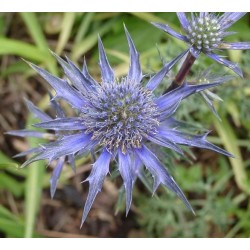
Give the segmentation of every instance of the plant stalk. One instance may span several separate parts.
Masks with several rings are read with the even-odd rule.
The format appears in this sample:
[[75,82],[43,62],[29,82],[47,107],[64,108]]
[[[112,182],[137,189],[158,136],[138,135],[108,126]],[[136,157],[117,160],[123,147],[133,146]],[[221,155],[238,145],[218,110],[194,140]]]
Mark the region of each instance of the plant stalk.
[[165,90],[163,94],[164,94],[171,91],[180,86],[181,86],[190,70],[196,59],[197,58],[193,56],[192,53],[189,52],[187,56],[180,69],[175,78],[169,87]]

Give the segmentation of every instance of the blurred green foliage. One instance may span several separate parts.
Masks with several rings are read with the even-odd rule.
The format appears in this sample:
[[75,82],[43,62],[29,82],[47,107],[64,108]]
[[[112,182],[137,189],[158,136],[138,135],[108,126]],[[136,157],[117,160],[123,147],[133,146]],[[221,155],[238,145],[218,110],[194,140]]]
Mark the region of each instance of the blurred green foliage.
[[[189,198],[197,213],[195,217],[187,211],[183,204],[175,197],[162,188],[155,197],[151,198],[151,194],[136,188],[134,193],[133,202],[136,207],[137,215],[137,221],[145,235],[151,237],[250,237],[250,204],[249,200],[250,188],[249,166],[250,168],[250,87],[249,83],[250,73],[250,51],[244,52],[231,51],[228,55],[230,59],[239,63],[244,73],[244,79],[236,78],[213,91],[225,101],[215,103],[216,108],[223,121],[218,122],[200,96],[194,96],[183,103],[178,112],[177,117],[195,125],[200,131],[203,126],[214,131],[210,137],[211,142],[220,144],[232,153],[236,155],[236,159],[227,159],[222,156],[216,156],[213,163],[216,167],[211,167],[208,158],[200,162],[188,161],[165,160],[166,165],[176,165],[170,168],[177,181]],[[174,57],[186,48],[185,44],[165,34],[151,25],[149,21],[157,21],[167,23],[178,30],[180,26],[175,13],[22,13],[18,14],[10,13],[2,13],[0,17],[0,59],[12,57],[6,67],[1,67],[1,78],[6,79],[16,73],[29,84],[29,77],[35,74],[20,58],[24,58],[42,66],[54,74],[61,75],[62,71],[58,67],[49,50],[50,49],[61,55],[67,54],[72,60],[81,65],[85,55],[91,74],[98,79],[100,75],[98,67],[97,34],[101,36],[111,64],[115,68],[116,77],[124,75],[128,68],[128,49],[122,24],[125,23],[140,53],[144,73],[152,73],[158,70],[162,64],[160,57],[167,61]],[[39,162],[25,169],[17,169],[20,164],[0,150],[0,194],[4,192],[10,193],[17,200],[24,199],[24,209],[18,214],[9,207],[0,206],[0,232],[4,233],[6,237],[29,237],[36,236],[35,231],[36,216],[39,211],[40,197],[42,189],[49,186],[49,173],[45,172],[44,164]],[[250,16],[246,15],[231,28],[238,33],[233,36],[231,41],[250,41],[250,28],[249,24]],[[206,69],[213,63],[213,72],[231,72],[220,65],[215,65],[210,59],[201,56],[192,69],[190,80],[195,79],[196,74]],[[161,85],[163,90],[177,71],[177,66],[171,75]],[[121,189],[117,207],[119,211],[124,209]],[[44,96],[39,105],[41,109],[45,109],[48,96]],[[26,126],[32,125],[32,117],[30,117]],[[63,176],[60,182],[64,183],[68,180]],[[152,183],[146,183],[149,190]]]

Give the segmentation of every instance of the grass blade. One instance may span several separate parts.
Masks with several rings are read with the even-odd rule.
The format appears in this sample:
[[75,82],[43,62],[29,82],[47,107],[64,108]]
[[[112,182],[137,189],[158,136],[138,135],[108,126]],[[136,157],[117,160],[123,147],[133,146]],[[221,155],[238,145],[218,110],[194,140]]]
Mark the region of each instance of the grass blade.
[[76,15],[76,13],[68,12],[66,13],[64,13],[64,15],[62,23],[62,27],[59,38],[55,52],[60,55],[62,52],[64,48],[70,37],[71,32],[73,27]]
[[[30,166],[26,183],[25,200],[25,233],[24,237],[28,238],[33,237],[34,230],[35,226],[36,218],[38,212],[42,189],[42,180],[44,172],[45,167],[43,162],[40,161],[33,164]],[[30,144],[34,144],[35,142],[34,141]]]
[[85,16],[82,21],[81,24],[78,29],[75,40],[75,44],[76,43],[82,42],[81,41],[84,37],[88,29],[94,15],[94,13],[92,12],[90,13],[86,13]]
[[48,63],[47,64],[48,69],[54,74],[56,75],[59,73],[58,72],[55,60],[49,52],[49,47],[45,37],[41,26],[39,22],[35,13],[29,12],[23,12],[25,13],[20,13],[21,16],[26,25],[31,36],[39,49],[45,53],[47,58],[44,62]]
[[[43,161],[39,161],[32,164],[28,167],[28,174],[26,182],[25,199],[25,232],[24,237],[29,238],[34,236],[34,232],[36,219],[39,208],[42,189],[42,184],[44,176],[45,170],[45,165]],[[28,140],[31,147],[35,147],[39,144],[41,143],[41,139],[35,138],[29,138]],[[30,115],[28,119],[27,126],[26,125],[27,128],[30,124],[34,124],[36,120],[33,116]]]
[[242,157],[239,147],[237,145],[237,138],[232,128],[228,122],[225,118],[226,117],[221,117],[222,121],[222,122],[217,121],[214,117],[214,124],[226,150],[233,154],[237,158],[229,158],[230,162],[232,166],[236,182],[238,187],[246,193],[250,195],[250,187],[247,179],[247,175],[246,171],[244,167],[244,163]]
[[19,56],[24,58],[27,59],[38,62],[47,62],[48,58],[48,53],[45,52],[33,45],[28,44],[17,40],[0,37],[0,55],[10,55],[10,54]]
[[38,48],[42,50],[48,50],[48,45],[46,39],[44,35],[41,27],[39,23],[35,13],[30,12],[26,12],[24,13],[20,13],[21,16],[27,27],[29,32],[35,43],[36,45],[37,43]]
[[111,29],[116,19],[117,18],[113,18],[105,24],[100,28],[94,31],[84,39],[84,41],[74,45],[74,47],[72,49],[72,55],[71,57],[73,61],[76,61],[89,50],[94,47],[97,43],[97,37],[98,33],[101,37],[103,35]]

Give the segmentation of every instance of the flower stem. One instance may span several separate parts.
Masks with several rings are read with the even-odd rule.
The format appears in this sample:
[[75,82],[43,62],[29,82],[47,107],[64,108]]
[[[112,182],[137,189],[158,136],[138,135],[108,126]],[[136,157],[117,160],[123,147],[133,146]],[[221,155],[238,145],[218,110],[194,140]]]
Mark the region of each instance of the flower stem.
[[197,58],[193,56],[192,53],[189,52],[187,56],[180,69],[175,78],[169,87],[165,90],[163,94],[164,94],[171,91],[172,90],[182,85],[182,84],[190,70],[192,66],[196,59]]

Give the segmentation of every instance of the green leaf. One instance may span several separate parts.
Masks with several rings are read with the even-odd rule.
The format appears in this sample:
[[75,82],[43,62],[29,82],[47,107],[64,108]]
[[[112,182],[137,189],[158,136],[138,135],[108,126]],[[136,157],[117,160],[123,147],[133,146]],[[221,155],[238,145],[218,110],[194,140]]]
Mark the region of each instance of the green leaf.
[[0,231],[4,232],[8,238],[12,238],[16,237],[21,238],[23,237],[24,227],[24,225],[15,221],[9,220],[11,219],[1,218],[0,216]]
[[7,237],[11,238],[16,237],[23,237],[24,227],[23,221],[10,211],[6,208],[1,205],[0,206],[0,231],[4,232],[5,233]]
[[6,174],[1,174],[0,177],[0,188],[3,188],[7,190],[12,193],[15,197],[19,197],[23,194],[24,188],[24,183],[22,182],[20,182]]
[[0,206],[0,218],[4,217],[5,218],[13,220],[17,220],[17,217],[13,214],[7,209],[1,205]]
[[41,25],[38,20],[36,14],[31,12],[27,12],[23,13],[20,13],[21,16],[27,27],[30,34],[34,41],[37,45],[39,49],[45,53],[47,58],[44,62],[46,62],[48,68],[53,74],[58,75],[58,71],[57,69],[56,62],[52,56],[49,51],[49,47],[43,32]]
[[150,13],[138,12],[131,12],[131,14],[145,21],[150,22],[155,22],[164,23],[162,24],[166,23],[166,20],[162,19],[164,18],[159,17],[154,14]]
[[[38,161],[28,166],[28,174],[26,182],[25,199],[25,232],[24,237],[28,238],[33,237],[37,215],[39,210],[40,201],[42,189],[42,184],[44,176],[45,170],[45,165],[43,161]],[[42,141],[41,139],[35,138],[29,138],[28,141],[29,141],[30,147],[37,147]],[[27,127],[32,124],[35,123],[35,118],[34,118],[30,115],[28,119],[27,126],[25,127]],[[39,107],[42,105],[38,105]],[[42,102],[40,103],[43,103],[43,99]]]
[[43,50],[48,52],[48,45],[46,39],[44,35],[40,24],[35,13],[30,12],[26,12],[24,13],[20,13],[21,16],[27,27],[30,34],[34,41],[37,45],[39,49]]
[[27,174],[27,173],[26,169],[19,169],[19,164],[12,159],[8,157],[2,152],[0,150],[0,171],[3,170],[11,173],[16,175],[25,177]]
[[64,15],[62,23],[62,27],[59,38],[55,52],[60,55],[68,41],[70,37],[74,23],[76,15],[76,13],[68,12],[66,13],[64,13]]
[[4,77],[4,78],[10,75],[17,74],[15,73],[26,74],[24,73],[31,69],[30,68],[26,63],[25,63],[21,60],[17,61],[16,61],[8,66],[9,67],[4,68],[1,72],[2,77]]
[[[34,231],[36,220],[37,215],[39,208],[42,189],[42,181],[44,173],[45,167],[43,162],[39,161],[30,166],[28,174],[26,183],[25,200],[25,237],[28,238],[32,237],[34,233]],[[31,144],[36,144],[34,139]]]
[[237,145],[237,138],[232,128],[226,119],[226,118],[221,116],[222,122],[218,122],[215,118],[213,118],[216,129],[221,139],[223,144],[228,151],[233,154],[236,158],[229,158],[229,160],[232,166],[236,182],[238,187],[245,192],[250,195],[250,186],[248,182],[248,179],[246,171],[240,150],[238,146]]
[[86,13],[77,31],[77,33],[75,39],[75,43],[77,43],[81,42],[81,39],[82,41],[91,23],[92,19],[94,15],[94,13]]
[[101,26],[100,28],[95,30],[82,41],[74,45],[72,49],[72,60],[75,61],[76,61],[89,50],[94,47],[97,43],[97,35],[98,33],[101,37],[103,35],[111,29],[116,19],[117,18],[113,18],[106,23]]
[[1,37],[3,38],[0,38],[0,55],[16,55],[22,57],[26,59],[32,60],[38,62],[46,62],[48,59],[48,53],[45,52],[33,45],[28,44],[17,40],[5,38]]

